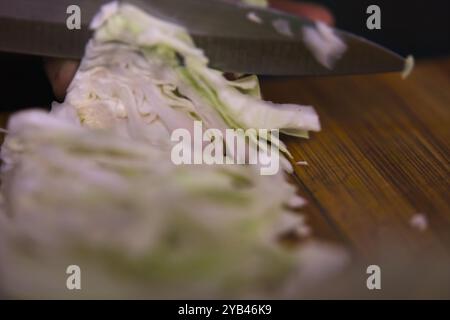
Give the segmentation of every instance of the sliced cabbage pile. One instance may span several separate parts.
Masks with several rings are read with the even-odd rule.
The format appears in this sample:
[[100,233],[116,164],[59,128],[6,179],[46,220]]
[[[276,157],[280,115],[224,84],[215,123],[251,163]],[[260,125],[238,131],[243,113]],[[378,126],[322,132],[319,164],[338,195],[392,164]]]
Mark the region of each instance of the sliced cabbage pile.
[[[42,298],[49,297],[118,298],[196,298],[294,296],[301,291],[309,270],[316,274],[321,267],[323,252],[328,257],[326,270],[339,267],[344,259],[343,253],[315,247],[314,251],[290,250],[277,244],[278,235],[304,226],[303,216],[290,210],[304,204],[281,173],[273,176],[261,176],[256,165],[174,165],[170,159],[170,132],[178,127],[191,128],[193,120],[200,120],[209,128],[279,128],[300,136],[320,127],[313,108],[290,105],[278,105],[260,100],[257,78],[251,76],[233,81],[227,80],[222,73],[207,67],[207,60],[183,29],[150,16],[130,5],[113,3],[105,6],[91,23],[96,31],[86,50],[86,54],[62,104],[54,104],[51,113],[37,110],[23,111],[11,117],[2,151],[2,213],[0,217],[0,292],[10,297]],[[69,291],[66,287],[66,267],[77,264],[81,269],[82,290]],[[284,149],[281,141],[271,141]]]
[[[207,67],[208,61],[201,50],[195,47],[192,40],[184,29],[151,16],[131,5],[112,3],[105,7],[92,22],[92,27],[97,29],[93,39],[89,44],[79,70],[69,89],[65,102],[61,105],[55,105],[53,111],[91,128],[109,128],[121,135],[158,144],[169,143],[170,134],[174,129],[181,128],[192,129],[194,120],[201,120],[205,129],[212,128],[222,130],[228,128],[277,129],[294,136],[307,137],[308,131],[320,131],[319,118],[312,107],[289,104],[276,104],[261,100],[257,78],[253,76],[233,81],[227,80],[221,72]],[[264,137],[259,137],[254,131],[247,134],[251,146],[257,147]],[[287,155],[287,150],[281,141],[272,137],[271,142]],[[285,162],[285,168],[289,169],[289,165]]]
[[[4,206],[8,215],[1,225],[1,264],[8,289],[27,288],[26,292],[18,291],[19,295],[57,294],[58,281],[64,290],[65,267],[76,263],[86,274],[83,291],[90,297],[127,294],[119,290],[123,282],[126,287],[132,284],[129,293],[136,297],[142,289],[146,297],[168,297],[178,294],[187,297],[202,295],[236,294],[244,288],[253,290],[278,281],[295,271],[295,257],[275,244],[278,232],[301,226],[303,216],[284,210],[285,206],[302,204],[295,194],[294,187],[285,182],[282,175],[273,176],[269,179],[260,175],[256,167],[239,165],[211,166],[207,165],[179,166],[172,164],[166,152],[142,142],[120,137],[105,131],[89,131],[40,111],[28,111],[14,115],[9,124],[9,135],[2,149]],[[111,278],[105,288],[98,282],[96,270]],[[27,272],[36,279],[22,278]],[[110,286],[117,286],[113,292],[109,292]]]

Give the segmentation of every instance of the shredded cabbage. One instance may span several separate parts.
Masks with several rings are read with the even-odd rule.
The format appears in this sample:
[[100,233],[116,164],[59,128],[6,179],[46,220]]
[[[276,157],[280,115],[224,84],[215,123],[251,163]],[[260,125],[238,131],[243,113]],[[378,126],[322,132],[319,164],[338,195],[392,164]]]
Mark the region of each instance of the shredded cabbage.
[[256,12],[250,11],[252,12],[248,12],[246,16],[248,20],[252,21],[253,23],[262,24],[263,22],[262,18],[255,13]]
[[295,35],[294,34],[291,28],[288,20],[282,19],[277,19],[271,22],[276,31],[282,35],[289,37],[293,37]]
[[[1,291],[11,297],[156,298],[195,298],[292,296],[300,292],[307,273],[301,272],[303,266],[314,266],[314,259],[304,260],[303,250],[292,251],[278,245],[275,240],[279,234],[291,230],[304,235],[309,233],[302,216],[288,209],[302,207],[306,202],[295,194],[295,188],[286,182],[282,173],[272,176],[260,176],[256,167],[247,165],[174,165],[170,160],[170,132],[178,127],[191,128],[193,120],[201,120],[208,128],[279,128],[290,134],[301,136],[320,128],[317,116],[312,108],[293,105],[279,105],[261,100],[257,78],[250,76],[228,81],[221,72],[209,68],[207,58],[197,49],[184,29],[157,19],[128,4],[111,3],[103,7],[92,23],[95,33],[86,50],[85,56],[62,104],[54,103],[51,112],[33,110],[17,113],[9,120],[8,133],[2,148],[2,213],[0,217],[0,249]],[[83,274],[83,290],[76,292],[67,290],[65,269],[72,264],[80,265]],[[345,255],[333,251],[327,268],[340,267]],[[285,151],[282,141],[271,141]],[[292,293],[292,286],[299,288]]]
[[404,69],[401,75],[402,79],[406,79],[412,72],[414,68],[415,62],[414,58],[412,55],[408,55],[405,61],[405,64]]
[[347,49],[347,46],[343,40],[335,33],[331,27],[322,22],[318,21],[313,25],[302,27],[303,39],[306,45],[319,63],[331,70],[339,59],[340,59]]
[[[313,108],[290,104],[276,104],[260,99],[258,81],[256,77],[247,77],[238,81],[227,80],[222,73],[207,67],[208,61],[201,50],[197,49],[186,31],[180,27],[154,18],[133,6],[125,4],[119,6],[114,2],[97,17],[92,25],[98,28],[94,37],[89,44],[79,70],[71,85],[65,102],[61,105],[55,104],[52,112],[72,115],[72,120],[80,122],[89,127],[114,128],[119,134],[141,139],[168,141],[167,136],[176,128],[192,129],[193,120],[201,120],[206,128],[224,129],[229,128],[279,129],[284,133],[303,137],[307,136],[307,132],[321,130],[318,117]],[[250,137],[250,143],[258,143],[262,138],[254,134]],[[284,152],[288,151],[281,141],[272,141]]]
[[[178,166],[172,164],[167,151],[142,142],[113,135],[108,131],[87,130],[41,111],[27,111],[13,115],[8,128],[9,133],[2,150],[3,167],[2,172],[4,207],[11,219],[0,224],[0,261],[6,289],[14,295],[32,297],[43,294],[49,297],[68,294],[58,273],[64,275],[65,266],[75,263],[87,272],[97,269],[101,280],[107,277],[109,285],[105,287],[92,273],[83,290],[88,297],[120,296],[171,297],[202,297],[244,294],[246,290],[260,292],[270,282],[283,280],[295,271],[295,256],[275,245],[277,233],[304,225],[303,216],[285,210],[286,206],[300,206],[304,204],[295,194],[295,188],[286,182],[281,174],[267,179],[252,166],[236,165],[210,166],[206,165]],[[40,278],[30,282],[23,274],[30,271]],[[49,275],[45,277],[38,276],[44,265]],[[123,285],[130,290],[120,294],[119,288]],[[117,292],[109,292],[111,286],[117,286]],[[62,284],[61,290],[56,290],[58,281]]]

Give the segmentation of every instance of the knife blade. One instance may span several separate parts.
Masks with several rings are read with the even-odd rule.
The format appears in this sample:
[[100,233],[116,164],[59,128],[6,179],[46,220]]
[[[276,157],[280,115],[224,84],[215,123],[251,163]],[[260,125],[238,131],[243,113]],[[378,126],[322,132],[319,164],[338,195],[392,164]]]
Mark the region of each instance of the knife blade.
[[[404,59],[395,53],[372,42],[347,32],[336,29],[333,31],[347,44],[347,50],[332,69],[328,69],[318,62],[305,43],[301,31],[306,26],[312,26],[314,23],[306,19],[270,9],[246,6],[219,0],[131,0],[127,1],[140,7],[152,15],[185,27],[193,38],[196,45],[204,50],[212,67],[225,71],[270,75],[329,75],[358,74],[399,71],[404,69]],[[0,1],[0,50],[5,51],[55,57],[80,59],[83,55],[85,46],[93,32],[88,27],[91,20],[102,5],[109,0],[16,0],[11,2]],[[81,29],[69,30],[65,24],[68,17],[67,7],[74,4],[81,8]],[[280,19],[289,25],[293,36],[287,36],[277,31],[272,22]],[[251,21],[247,16],[251,11],[262,20],[262,24]]]

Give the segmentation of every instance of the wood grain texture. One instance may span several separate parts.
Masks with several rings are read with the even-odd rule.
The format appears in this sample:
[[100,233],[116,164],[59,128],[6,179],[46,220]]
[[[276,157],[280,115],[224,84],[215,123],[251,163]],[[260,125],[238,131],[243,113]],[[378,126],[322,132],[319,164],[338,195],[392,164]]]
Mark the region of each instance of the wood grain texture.
[[[285,139],[296,161],[303,160],[308,161],[308,166],[295,166],[295,172],[303,195],[310,200],[308,215],[316,214],[315,227],[319,233],[326,234],[333,230],[338,238],[348,244],[364,257],[383,246],[395,246],[414,255],[423,253],[431,250],[448,256],[450,252],[449,150],[450,136],[450,59],[420,63],[408,79],[402,80],[399,74],[297,79],[269,79],[263,82],[262,87],[265,100],[313,105],[319,114],[322,125],[322,132],[315,134],[308,140],[289,138]],[[422,233],[410,225],[410,220],[415,213],[422,213],[428,218],[429,228]],[[332,227],[323,231],[325,223]],[[319,213],[323,221],[316,221]]]

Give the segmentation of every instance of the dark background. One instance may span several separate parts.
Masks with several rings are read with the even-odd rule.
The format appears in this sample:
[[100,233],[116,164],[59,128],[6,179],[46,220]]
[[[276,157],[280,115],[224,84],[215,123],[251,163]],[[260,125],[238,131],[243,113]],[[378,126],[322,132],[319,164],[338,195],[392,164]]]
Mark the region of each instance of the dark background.
[[[403,55],[412,54],[416,57],[436,57],[450,54],[450,0],[352,0],[319,0],[314,2],[323,4],[330,8],[334,14],[339,28],[356,33],[381,44]],[[373,3],[381,7],[382,30],[367,30],[366,25],[366,8]]]
[[[375,0],[371,1],[361,0],[319,0],[315,1],[309,1],[323,4],[330,8],[336,17],[337,27],[363,36],[381,44],[403,55],[413,54],[417,58],[430,58],[450,55],[450,0],[417,0],[413,1],[401,0]],[[54,99],[43,69],[41,58],[0,53],[0,84],[1,100],[0,105],[1,111],[9,111],[29,107],[48,106]],[[382,30],[367,30],[366,25],[366,8],[373,3],[380,6],[381,10]]]

